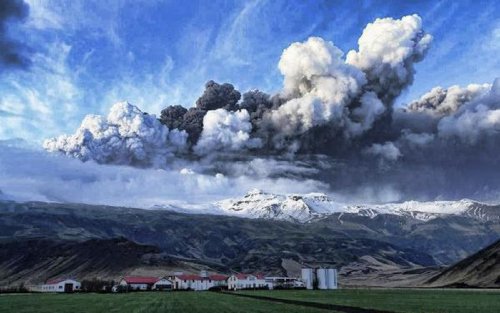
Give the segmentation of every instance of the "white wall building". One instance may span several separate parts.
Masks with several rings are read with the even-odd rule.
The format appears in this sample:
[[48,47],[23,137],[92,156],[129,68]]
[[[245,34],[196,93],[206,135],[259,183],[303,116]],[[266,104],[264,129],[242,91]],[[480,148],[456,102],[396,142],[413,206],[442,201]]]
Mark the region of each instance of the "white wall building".
[[133,290],[152,290],[154,284],[158,281],[162,279],[157,277],[137,276],[124,276],[120,281],[119,285],[123,287],[132,289]]
[[290,289],[298,287],[304,287],[305,285],[303,281],[297,278],[293,277],[280,277],[268,276],[270,277],[265,277],[265,281],[269,289],[283,288],[284,289]]
[[170,277],[173,283],[173,288],[179,290],[189,290],[200,291],[207,290],[212,287],[219,286],[223,286],[227,285],[227,276],[223,275],[206,275],[206,272],[204,276],[188,274],[183,274],[177,275]]
[[155,290],[164,290],[164,291],[173,289],[173,282],[170,280],[166,278],[160,278],[153,284],[152,289]]
[[31,291],[40,292],[51,292],[64,293],[64,292],[68,293],[78,291],[81,289],[81,283],[73,279],[51,279],[53,280],[48,280],[45,284],[39,285],[32,288],[31,287]]
[[228,279],[228,289],[231,290],[246,289],[267,287],[271,289],[271,286],[267,283],[265,278],[261,275],[240,274],[231,275]]
[[179,290],[193,290],[197,291],[204,290],[208,290],[211,286],[208,281],[209,280],[204,280],[201,276],[197,275],[186,274],[182,274],[171,277],[174,285],[174,289]]

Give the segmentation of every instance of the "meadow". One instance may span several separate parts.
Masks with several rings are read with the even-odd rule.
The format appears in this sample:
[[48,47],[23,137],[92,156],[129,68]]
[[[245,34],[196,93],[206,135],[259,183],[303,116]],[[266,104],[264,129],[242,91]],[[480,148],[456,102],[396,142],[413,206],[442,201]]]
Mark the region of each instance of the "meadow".
[[[83,313],[114,312],[146,312],[150,313],[161,312],[201,312],[205,313],[220,312],[285,312],[289,313],[354,312],[364,313],[373,310],[404,313],[496,313],[500,312],[500,290],[483,290],[399,289],[340,289],[333,291],[241,291],[234,294],[228,294],[208,292],[145,292],[122,294],[6,294],[0,295],[0,312],[38,313],[59,312]],[[296,301],[301,303],[283,303],[275,300]],[[256,299],[247,297],[264,297],[273,299]],[[324,306],[319,308],[314,306]]]
[[135,313],[178,312],[202,313],[247,312],[261,312],[314,313],[332,312],[327,310],[313,309],[302,306],[283,304],[238,297],[210,292],[138,292],[123,294],[22,294],[0,295],[0,313],[51,313],[55,312],[68,313],[92,313],[131,312]]
[[383,310],[402,313],[467,313],[471,312],[480,313],[496,313],[500,312],[500,290],[468,289],[341,289],[332,291],[262,291],[240,292],[241,293],[252,295],[267,296],[280,299],[286,299],[316,303],[339,305],[367,309]]

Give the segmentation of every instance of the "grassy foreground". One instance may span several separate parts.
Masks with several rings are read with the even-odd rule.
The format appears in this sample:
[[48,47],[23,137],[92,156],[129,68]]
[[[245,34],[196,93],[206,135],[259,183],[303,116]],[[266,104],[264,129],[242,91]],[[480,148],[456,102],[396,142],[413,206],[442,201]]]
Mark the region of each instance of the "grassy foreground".
[[153,292],[143,293],[114,294],[24,294],[0,295],[0,312],[5,313],[15,312],[20,313],[45,313],[62,312],[80,313],[135,312],[153,313],[160,312],[165,313],[170,312],[211,313],[228,312],[259,312],[316,313],[326,313],[331,311],[316,309],[300,306],[283,304],[256,300],[209,292],[165,292],[161,293]]
[[385,310],[394,312],[407,313],[496,313],[500,312],[500,290],[426,289],[341,289],[333,291],[253,291],[239,292],[251,295],[258,295],[276,298],[340,305],[369,309]]
[[[161,312],[219,313],[230,312],[249,312],[324,313],[333,311],[293,304],[286,304],[265,300],[254,299],[209,292],[143,292],[145,293],[111,294],[8,294],[0,295],[0,312],[38,313],[61,312],[81,313],[114,312],[146,312],[150,313]],[[395,289],[342,289],[333,291],[247,291],[238,293],[283,299],[287,299],[317,303],[333,304],[363,309],[372,309],[403,313],[500,313],[500,290],[483,290]]]

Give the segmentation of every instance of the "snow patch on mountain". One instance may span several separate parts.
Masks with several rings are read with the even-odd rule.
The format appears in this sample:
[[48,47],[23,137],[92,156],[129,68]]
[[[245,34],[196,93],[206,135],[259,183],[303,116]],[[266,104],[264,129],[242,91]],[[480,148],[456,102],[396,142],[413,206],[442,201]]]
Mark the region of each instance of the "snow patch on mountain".
[[425,221],[445,215],[460,215],[483,220],[500,219],[498,210],[489,209],[489,205],[466,199],[455,201],[432,201],[428,202],[410,201],[399,203],[353,205],[335,201],[323,193],[295,194],[282,195],[269,193],[258,190],[252,190],[242,198],[222,200],[213,204],[211,211],[218,210],[227,215],[232,215],[249,218],[259,218],[299,222],[303,223],[337,213],[350,213],[373,218],[381,214],[389,214],[409,217]]
[[226,199],[213,204],[228,214],[244,217],[273,219],[303,222],[319,217],[337,212],[343,212],[345,205],[334,202],[324,194],[320,193],[300,194],[278,195],[264,192],[255,189],[246,194],[243,198],[237,199]]

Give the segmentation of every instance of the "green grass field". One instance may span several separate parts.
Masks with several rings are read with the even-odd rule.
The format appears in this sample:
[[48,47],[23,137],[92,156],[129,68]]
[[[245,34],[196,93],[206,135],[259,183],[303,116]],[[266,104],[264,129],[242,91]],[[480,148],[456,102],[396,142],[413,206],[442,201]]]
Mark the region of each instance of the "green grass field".
[[350,306],[368,309],[386,310],[395,312],[406,313],[496,313],[500,313],[500,290],[471,290],[449,289],[341,289],[333,291],[252,291],[240,292],[252,295],[259,295],[285,299]]
[[[56,312],[60,313],[135,312],[146,312],[150,313],[161,312],[201,312],[205,313],[220,312],[248,312],[325,313],[334,311],[293,304],[286,304],[265,300],[254,299],[209,292],[143,292],[145,293],[111,294],[23,294],[0,295],[0,312],[5,313],[16,312],[23,313],[41,313]],[[389,289],[342,289],[334,291],[244,291],[238,293],[249,295],[254,295],[319,303],[340,305],[365,309],[373,309],[404,313],[496,313],[500,312],[500,290],[445,290]]]
[[331,311],[309,308],[301,306],[283,304],[256,300],[209,292],[165,292],[161,293],[153,292],[145,293],[113,294],[25,294],[0,295],[0,313],[7,313],[13,312],[20,313],[83,313],[132,312],[136,313],[177,312],[195,313],[242,312],[257,312],[318,313],[326,313]]

